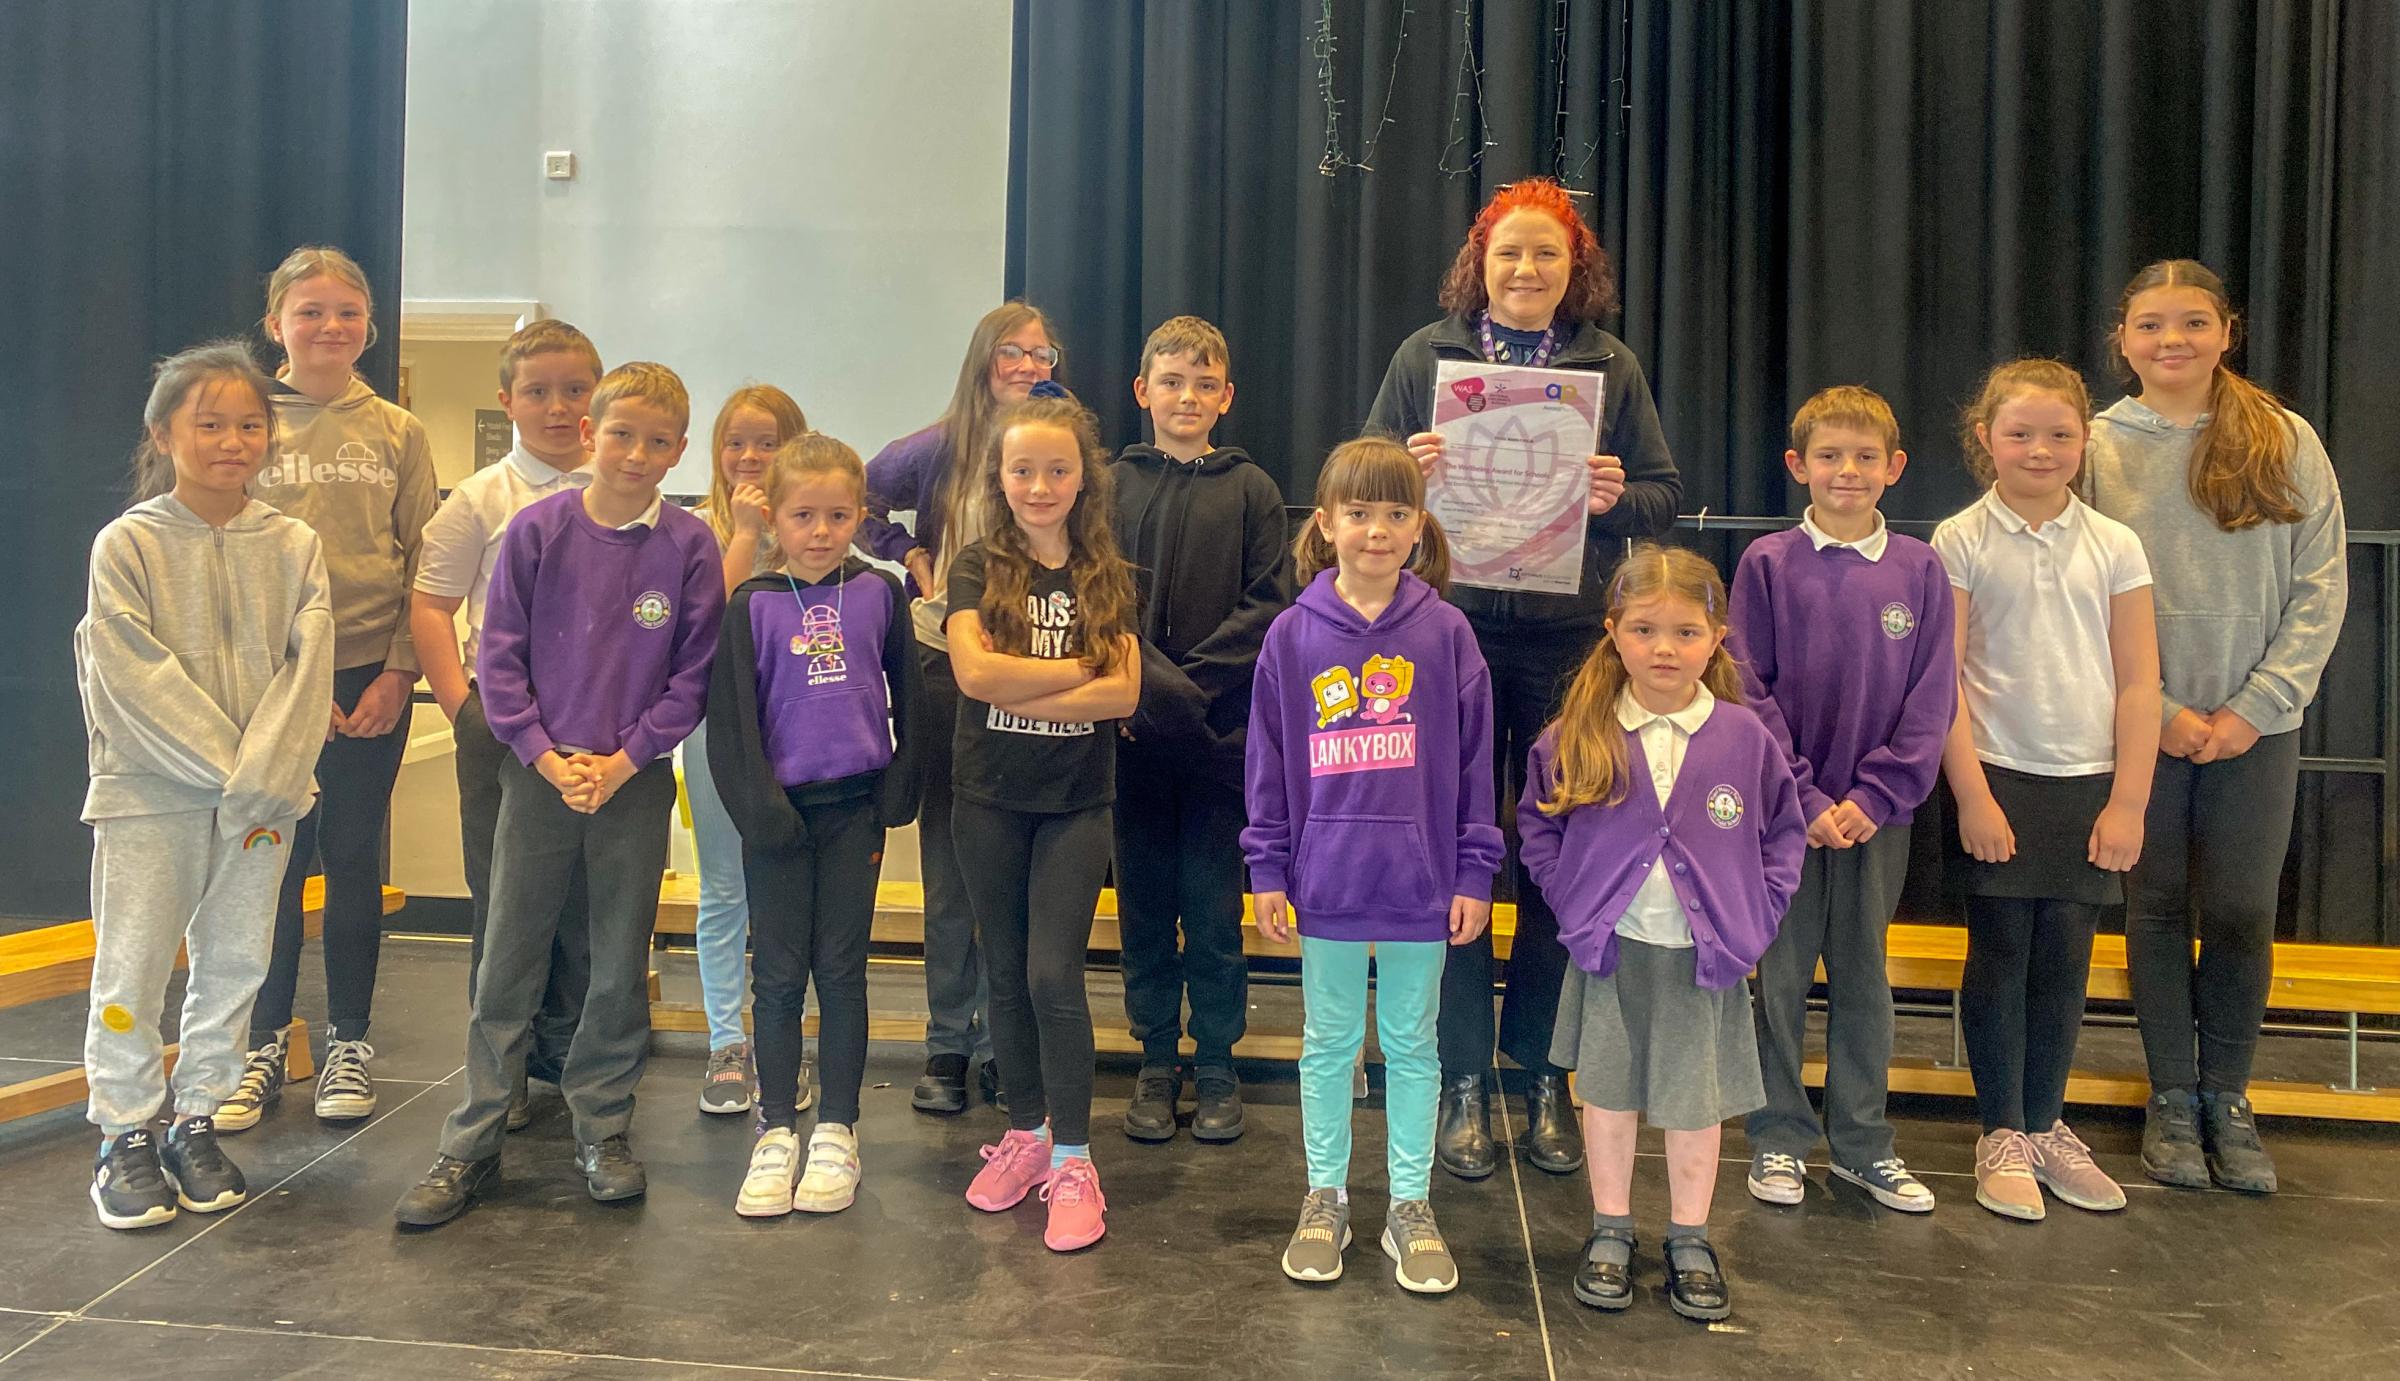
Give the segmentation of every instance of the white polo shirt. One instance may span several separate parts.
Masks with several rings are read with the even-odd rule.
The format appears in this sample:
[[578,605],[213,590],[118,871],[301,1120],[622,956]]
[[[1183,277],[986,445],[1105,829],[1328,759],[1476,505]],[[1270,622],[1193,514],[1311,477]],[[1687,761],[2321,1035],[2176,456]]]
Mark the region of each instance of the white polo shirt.
[[1966,591],[1971,601],[1959,674],[1978,757],[1989,764],[2041,776],[2086,776],[2114,770],[2116,681],[2109,640],[2112,597],[2152,584],[2147,558],[2134,532],[2071,495],[2061,516],[2034,528],[1989,490],[1979,502],[1940,524],[1932,540],[1954,587]]
[[463,654],[464,670],[472,677],[491,577],[507,525],[518,511],[563,489],[587,487],[592,475],[588,467],[563,474],[518,446],[502,461],[479,470],[456,485],[424,529],[414,589],[432,596],[463,599],[466,633]]
[[[1710,718],[1718,701],[1705,685],[1699,685],[1692,703],[1671,715],[1659,715],[1643,706],[1629,690],[1621,693],[1617,706],[1618,723],[1637,736],[1649,769],[1651,787],[1663,811],[1683,765],[1689,740]],[[1695,942],[1681,897],[1676,893],[1663,856],[1657,861],[1614,927],[1618,937],[1661,947],[1691,947]]]
[[1804,510],[1801,527],[1814,549],[1821,552],[1830,547],[1851,549],[1872,563],[1880,562],[1888,547],[1889,531],[1885,518],[1879,511],[1875,513],[1875,526],[1869,536],[1856,541],[1844,541],[1834,537],[1815,523],[1813,503]]

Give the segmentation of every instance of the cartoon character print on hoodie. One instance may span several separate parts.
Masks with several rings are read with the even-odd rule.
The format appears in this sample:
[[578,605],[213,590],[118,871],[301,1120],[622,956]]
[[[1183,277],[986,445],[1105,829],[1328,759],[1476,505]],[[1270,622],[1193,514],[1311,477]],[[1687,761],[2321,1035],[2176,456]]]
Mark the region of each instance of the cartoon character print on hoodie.
[[1451,900],[1457,894],[1486,900],[1502,856],[1502,835],[1494,821],[1490,676],[1464,617],[1412,574],[1404,573],[1390,605],[1371,624],[1335,592],[1331,570],[1319,574],[1269,630],[1261,656],[1250,724],[1246,796],[1251,824],[1241,835],[1255,890],[1289,894],[1303,934],[1335,940],[1445,941]]

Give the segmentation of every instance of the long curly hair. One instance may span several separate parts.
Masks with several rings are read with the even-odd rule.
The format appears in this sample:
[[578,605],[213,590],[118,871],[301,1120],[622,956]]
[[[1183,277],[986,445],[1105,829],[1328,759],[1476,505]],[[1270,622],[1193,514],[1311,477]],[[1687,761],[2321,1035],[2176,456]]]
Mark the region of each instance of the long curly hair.
[[996,652],[1030,656],[1033,636],[1026,610],[1036,567],[1024,530],[1010,515],[1002,480],[1002,465],[1009,433],[1024,427],[1052,427],[1072,435],[1083,466],[1080,488],[1065,525],[1069,549],[1068,567],[1081,628],[1074,654],[1097,675],[1111,674],[1123,658],[1122,635],[1133,633],[1137,595],[1129,564],[1124,560],[1112,528],[1113,472],[1099,441],[1095,416],[1073,397],[1034,397],[1008,406],[995,418],[984,457],[977,468],[981,479],[979,500],[995,518],[985,538],[985,583],[977,612]]
[[[2225,531],[2236,532],[2268,522],[2290,525],[2305,516],[2290,470],[2297,439],[2275,397],[2220,361],[2214,368],[2209,397],[2209,418],[2192,445],[2187,482],[2191,500]],[[2109,338],[2119,369],[2139,388],[2122,351],[2125,323],[2135,297],[2159,287],[2190,286],[2206,294],[2228,331],[2227,354],[2241,343],[2241,322],[2218,275],[2198,260],[2178,259],[2152,263],[2132,277],[2121,296]]]
[[[1583,662],[1551,726],[1555,733],[1555,771],[1538,806],[1545,815],[1557,816],[1586,805],[1614,806],[1626,798],[1630,785],[1629,737],[1617,717],[1618,700],[1631,679],[1613,633],[1603,636]],[[1613,625],[1632,603],[1662,595],[1682,598],[1702,608],[1712,629],[1726,629],[1729,598],[1714,564],[1691,550],[1646,542],[1637,544],[1613,576],[1607,588],[1607,616]],[[1725,642],[1719,642],[1700,681],[1719,701],[1742,704],[1740,672]]]
[[1535,210],[1556,220],[1567,233],[1571,255],[1569,279],[1556,315],[1573,325],[1597,320],[1614,312],[1619,307],[1609,258],[1561,185],[1551,178],[1527,178],[1504,187],[1480,210],[1441,285],[1439,303],[1448,312],[1471,317],[1490,305],[1485,282],[1485,260],[1492,235],[1499,222],[1518,210]]

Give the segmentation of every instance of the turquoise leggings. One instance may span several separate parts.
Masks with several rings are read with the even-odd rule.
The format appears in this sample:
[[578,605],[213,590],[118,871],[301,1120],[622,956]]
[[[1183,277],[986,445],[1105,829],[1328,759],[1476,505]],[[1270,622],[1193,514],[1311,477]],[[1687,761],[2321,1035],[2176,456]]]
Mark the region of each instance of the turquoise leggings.
[[[1373,945],[1376,973],[1378,1032],[1386,1069],[1386,1115],[1389,1192],[1394,1201],[1428,1199],[1440,1079],[1435,1033],[1447,946],[1440,942],[1378,942]],[[1364,1035],[1370,944],[1305,937],[1301,939],[1305,1024],[1299,1070],[1310,1189],[1346,1187],[1352,1143],[1352,1072]]]

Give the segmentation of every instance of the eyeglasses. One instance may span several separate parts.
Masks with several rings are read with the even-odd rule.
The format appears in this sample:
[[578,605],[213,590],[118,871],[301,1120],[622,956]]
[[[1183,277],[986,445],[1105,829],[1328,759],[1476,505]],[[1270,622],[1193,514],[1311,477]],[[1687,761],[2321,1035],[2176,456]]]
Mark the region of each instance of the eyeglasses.
[[1011,343],[1003,343],[995,348],[995,357],[1001,364],[1014,366],[1029,358],[1041,367],[1054,369],[1063,357],[1062,352],[1054,346],[1041,346],[1029,350]]

